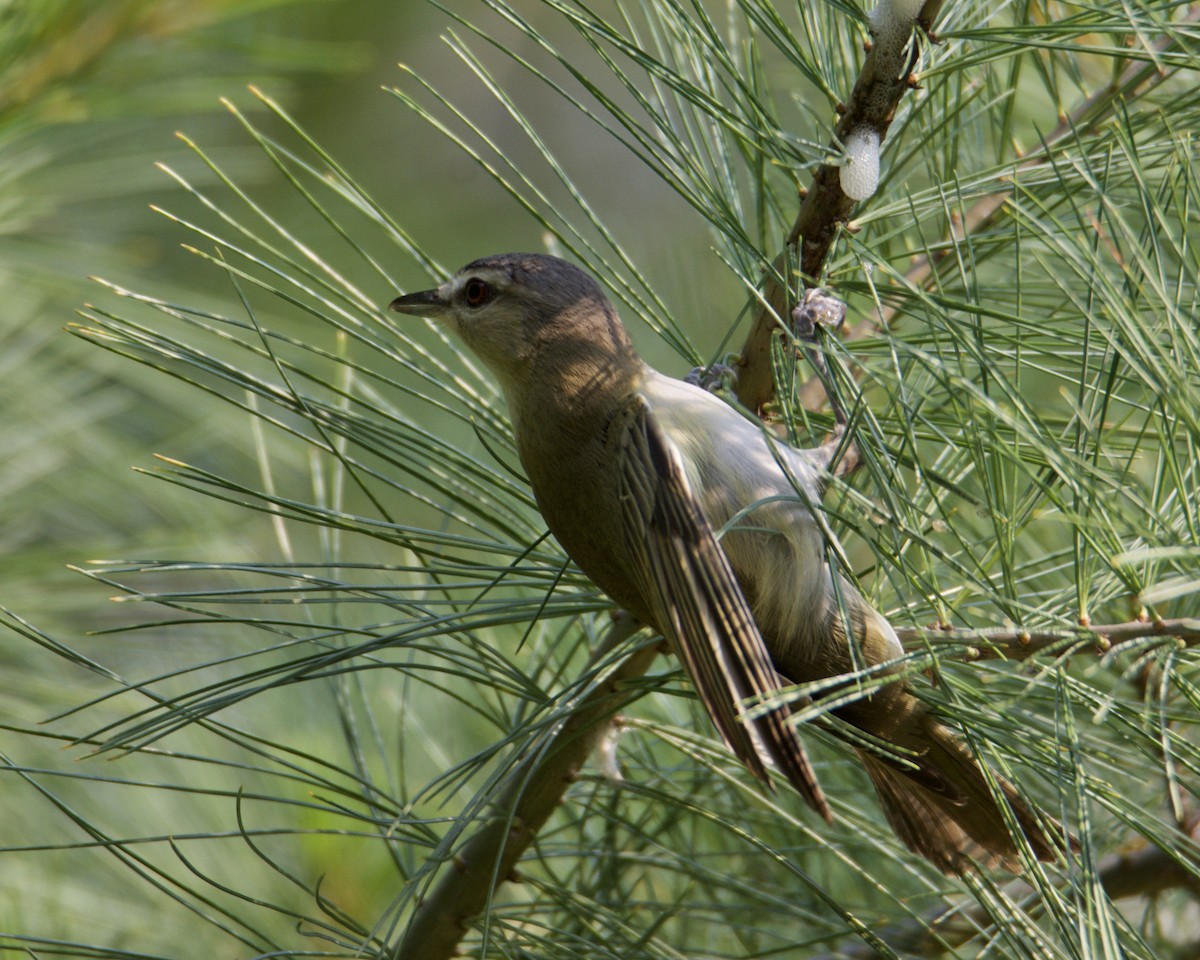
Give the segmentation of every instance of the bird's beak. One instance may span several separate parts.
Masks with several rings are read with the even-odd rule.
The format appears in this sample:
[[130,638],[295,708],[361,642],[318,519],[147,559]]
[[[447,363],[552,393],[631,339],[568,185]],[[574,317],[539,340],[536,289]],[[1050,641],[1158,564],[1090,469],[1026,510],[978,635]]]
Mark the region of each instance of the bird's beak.
[[432,316],[448,306],[446,302],[440,295],[437,289],[406,294],[396,298],[389,304],[388,309],[393,311],[416,316]]

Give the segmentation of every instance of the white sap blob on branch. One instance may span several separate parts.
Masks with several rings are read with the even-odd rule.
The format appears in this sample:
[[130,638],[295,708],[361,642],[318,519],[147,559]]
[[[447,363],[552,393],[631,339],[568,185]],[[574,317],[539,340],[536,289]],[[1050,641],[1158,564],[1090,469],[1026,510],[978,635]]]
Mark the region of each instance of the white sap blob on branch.
[[[895,79],[908,68],[904,54],[912,35],[914,22],[927,0],[880,0],[868,17],[874,44],[875,68],[881,75]],[[845,141],[845,159],[840,169],[840,185],[846,195],[856,201],[863,201],[874,193],[878,184],[880,164],[880,136],[874,125],[864,123],[851,130]]]
[[924,6],[925,0],[881,0],[868,16],[869,23],[876,43],[889,55],[898,55],[910,37],[914,20]]
[[839,175],[841,188],[846,195],[856,201],[862,201],[868,198],[874,193],[878,183],[879,171],[880,137],[876,130],[868,126],[862,126],[854,129],[845,141],[846,159],[840,169]]

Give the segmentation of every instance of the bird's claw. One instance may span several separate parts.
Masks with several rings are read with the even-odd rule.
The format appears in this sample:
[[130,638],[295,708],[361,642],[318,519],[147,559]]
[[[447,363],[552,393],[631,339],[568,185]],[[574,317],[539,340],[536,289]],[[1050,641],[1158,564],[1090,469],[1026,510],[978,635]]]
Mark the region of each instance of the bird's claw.
[[684,381],[712,393],[716,393],[731,389],[737,381],[737,370],[733,365],[725,363],[715,363],[707,367],[696,367],[683,377]]

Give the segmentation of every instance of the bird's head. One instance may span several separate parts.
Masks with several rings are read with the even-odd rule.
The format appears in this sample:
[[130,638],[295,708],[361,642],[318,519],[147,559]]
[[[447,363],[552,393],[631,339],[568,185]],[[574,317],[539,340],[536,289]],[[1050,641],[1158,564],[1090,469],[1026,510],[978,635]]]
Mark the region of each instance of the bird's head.
[[540,357],[574,359],[599,352],[631,351],[628,340],[612,306],[594,279],[587,272],[560,258],[540,254],[516,253],[495,255],[471,262],[435,289],[401,295],[388,305],[392,311],[434,319],[454,332],[499,377],[506,390],[530,375],[531,365]]

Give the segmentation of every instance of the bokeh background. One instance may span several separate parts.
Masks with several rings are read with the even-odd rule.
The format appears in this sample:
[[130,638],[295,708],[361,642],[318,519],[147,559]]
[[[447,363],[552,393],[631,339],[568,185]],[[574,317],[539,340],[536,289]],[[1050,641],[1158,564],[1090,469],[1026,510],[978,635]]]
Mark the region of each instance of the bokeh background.
[[[167,165],[204,191],[216,178],[175,134],[192,139],[265,205],[289,205],[301,230],[312,221],[219,98],[261,119],[249,83],[277,100],[448,268],[491,251],[543,248],[542,231],[463,154],[382,88],[413,82],[397,64],[434,79],[518,163],[539,161],[527,140],[438,36],[455,24],[431,3],[370,0],[235,2],[231,0],[11,0],[0,4],[0,448],[0,603],[48,644],[61,643],[121,674],[151,676],[172,664],[171,632],[103,633],[161,617],[109,599],[121,592],[73,569],[94,560],[268,560],[280,557],[278,533],[268,519],[130,471],[153,470],[158,453],[233,476],[257,473],[251,418],[230,416],[224,403],[70,335],[67,329],[85,304],[113,301],[96,276],[131,290],[237,311],[230,284],[179,245],[195,240],[153,208],[193,210],[196,206],[158,164]],[[133,882],[129,862],[161,855],[165,834],[229,824],[232,799],[154,791],[161,777],[201,790],[244,787],[253,777],[156,768],[130,756],[107,768],[82,745],[63,750],[61,723],[40,724],[86,700],[96,677],[25,637],[0,632],[0,748],[12,766],[0,787],[0,928],[14,947],[24,936],[204,956],[225,939],[176,941],[169,883]],[[658,287],[691,316],[706,318],[713,289],[735,288],[724,274],[697,290],[679,265],[710,255],[707,234],[678,198],[557,97],[530,83],[524,104],[592,202]],[[326,875],[325,890],[342,902],[376,909],[387,900],[386,865],[332,851],[318,839],[294,849],[307,876]],[[319,727],[302,699],[272,702],[266,724],[310,734],[314,744],[336,733]],[[304,484],[310,466],[302,450],[274,454],[274,481],[283,489]],[[363,290],[385,304],[398,290],[374,277]],[[111,835],[148,838],[125,854],[103,844]],[[215,632],[206,637],[214,659],[231,639]],[[515,68],[498,55],[489,61],[505,80]],[[144,777],[145,791],[134,797],[126,784]],[[425,280],[398,270],[398,286]],[[577,42],[545,18],[564,43]],[[106,791],[110,774],[127,786]],[[214,930],[198,921],[187,930]],[[305,337],[302,320],[290,332]]]
[[[171,208],[182,192],[155,164],[167,163],[203,184],[213,179],[174,135],[179,130],[217,157],[268,205],[288,191],[219,102],[221,96],[254,114],[249,82],[278,100],[448,267],[497,250],[543,248],[542,232],[464,156],[380,88],[407,83],[398,62],[436,80],[470,114],[493,113],[490,132],[518,165],[534,155],[525,137],[492,107],[489,94],[438,38],[453,22],[431,4],[321,1],[298,3],[10,3],[2,9],[9,45],[25,44],[5,52],[3,216],[0,278],[3,288],[5,438],[3,539],[6,593],[42,622],[77,628],[94,624],[94,605],[71,621],[72,578],[63,567],[88,558],[246,537],[240,519],[229,529],[220,515],[180,518],[180,505],[153,483],[130,483],[126,470],[152,452],[236,456],[241,425],[231,431],[187,389],[172,397],[162,382],[147,391],[144,372],[74,340],[63,330],[80,306],[100,296],[91,275],[162,296],[208,284],[215,303],[232,297],[197,259],[179,249],[187,236],[149,206]],[[646,270],[702,317],[709,312],[679,270],[689,253],[708,250],[708,238],[667,189],[558,98],[529,83],[523,106],[541,120],[554,149]],[[369,291],[385,302],[394,292],[379,284]],[[510,62],[495,57],[503,81]]]

